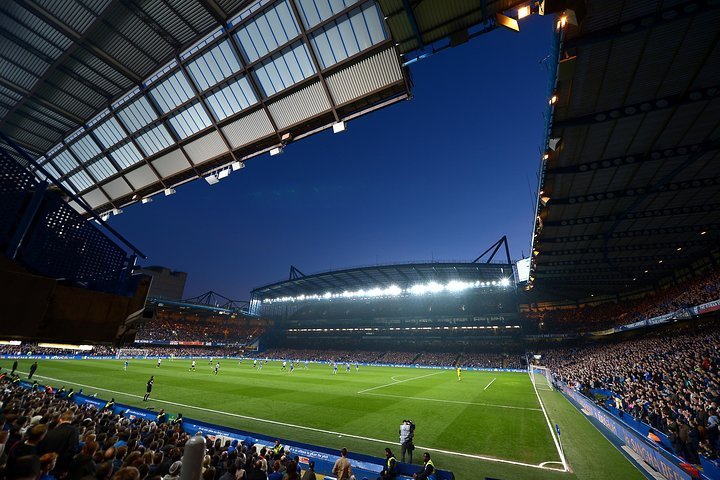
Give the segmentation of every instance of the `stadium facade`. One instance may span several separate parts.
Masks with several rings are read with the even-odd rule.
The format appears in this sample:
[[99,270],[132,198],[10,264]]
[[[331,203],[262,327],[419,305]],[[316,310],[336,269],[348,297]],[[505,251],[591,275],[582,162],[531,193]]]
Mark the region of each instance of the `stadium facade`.
[[325,348],[329,345],[373,349],[387,345],[393,348],[413,348],[446,349],[451,345],[471,345],[492,338],[496,340],[516,338],[522,331],[518,305],[515,273],[511,263],[449,263],[434,262],[384,265],[354,268],[304,275],[293,267],[290,279],[257,288],[251,293],[250,312],[273,321],[276,334],[267,340],[273,345],[291,345],[300,341],[304,345]]

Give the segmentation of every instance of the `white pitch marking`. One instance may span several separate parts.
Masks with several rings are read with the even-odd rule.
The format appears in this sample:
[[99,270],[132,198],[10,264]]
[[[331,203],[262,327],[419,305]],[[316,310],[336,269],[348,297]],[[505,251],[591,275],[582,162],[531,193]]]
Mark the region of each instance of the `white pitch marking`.
[[400,398],[404,400],[410,400],[431,401],[445,403],[453,403],[458,404],[482,406],[512,409],[534,411],[542,411],[538,408],[524,407],[485,403],[452,400],[429,398],[425,397],[407,396],[387,394],[377,393],[364,393],[364,395],[382,396],[383,397]]
[[496,379],[496,377],[494,377],[484,388],[483,390],[487,390]]
[[382,385],[370,388],[356,392],[359,394],[386,387],[414,380],[431,376],[443,373],[446,371],[438,371],[440,372],[435,372],[428,374],[411,378]]
[[555,434],[555,431],[552,426],[537,388],[536,387],[536,383],[530,371],[527,371],[539,402],[544,415],[553,440],[561,460],[563,467],[565,472],[569,471],[569,467],[563,452],[560,446],[559,441]]
[[[328,434],[335,436],[342,435],[352,438],[384,444],[391,444],[394,442],[379,439],[309,427],[242,415],[234,413],[227,412],[168,401],[155,398],[153,401],[212,413],[251,420],[262,423],[266,423],[305,430]],[[554,468],[547,467],[542,464],[532,464],[474,454],[470,454],[421,446],[416,446],[416,448],[454,456],[458,456],[477,459],[486,461],[509,464],[532,468],[562,472],[561,470]],[[35,375],[35,377],[62,382],[69,384],[108,392],[135,398],[143,398],[142,396],[69,381],[40,375]],[[18,373],[28,374],[26,372],[18,371]]]

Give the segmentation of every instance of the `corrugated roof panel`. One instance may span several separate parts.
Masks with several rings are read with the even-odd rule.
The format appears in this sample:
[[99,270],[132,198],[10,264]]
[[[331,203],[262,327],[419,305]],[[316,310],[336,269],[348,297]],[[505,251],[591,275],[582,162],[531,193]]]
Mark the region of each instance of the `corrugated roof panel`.
[[163,178],[166,178],[187,169],[191,168],[191,164],[187,160],[185,156],[180,149],[176,149],[156,159],[151,162],[153,166]]
[[317,54],[318,60],[322,68],[327,68],[343,60],[387,39],[387,35],[384,28],[380,10],[374,2],[368,2],[324,26],[310,36],[311,45]]
[[222,131],[233,149],[238,148],[247,144],[276,133],[269,118],[262,108],[233,122],[221,128]]
[[4,48],[2,52],[3,57],[8,61],[13,63],[32,74],[38,76],[45,72],[49,66],[47,57],[38,56],[25,48],[15,48],[14,44],[10,45],[6,44],[6,46],[11,48]]
[[86,162],[101,153],[100,149],[93,139],[89,135],[85,134],[80,137],[73,143],[68,146],[80,161]]
[[78,1],[67,1],[59,2],[55,0],[36,0],[37,3],[59,20],[66,24],[76,32],[82,34],[90,27],[95,19],[110,2],[110,0],[86,2],[86,5]]
[[67,150],[63,149],[63,150],[50,160],[50,161],[63,175],[68,173],[78,167],[79,165],[75,159],[71,155]]
[[227,148],[218,131],[214,131],[209,134],[202,137],[184,146],[185,151],[195,166],[208,160],[228,152]]
[[366,95],[371,92],[386,86],[399,82],[403,80],[402,70],[394,48],[388,48],[369,57],[356,64],[347,67],[327,77],[326,81],[336,106]]
[[305,43],[300,41],[290,46],[285,48],[276,54],[260,63],[255,70],[255,74],[266,96],[270,96],[287,88],[302,80],[311,76],[316,73],[314,66],[310,58],[308,49]]
[[118,86],[123,90],[127,90],[133,85],[132,81],[87,50],[79,49],[72,52],[72,58],[76,60],[96,72],[104,78]]
[[45,54],[53,58],[59,57],[62,53],[62,51],[71,45],[72,41],[62,34],[14,2],[3,2],[0,6],[0,10],[6,14],[2,16],[2,26],[9,32],[24,42],[39,50]]
[[307,29],[311,28],[335,14],[352,5],[359,2],[356,0],[296,0],[302,21]]
[[131,187],[125,181],[122,177],[109,181],[108,183],[101,185],[101,186],[110,197],[110,198],[114,200],[130,194],[132,191]]
[[90,206],[90,207],[94,209],[108,202],[107,198],[102,192],[99,188],[93,190],[81,196]]
[[82,191],[92,187],[94,185],[94,181],[82,170],[69,177],[70,182],[75,186],[77,191]]
[[169,122],[179,138],[184,139],[212,125],[212,122],[198,100],[192,104],[184,108],[174,115],[169,118]]
[[145,187],[159,180],[153,171],[152,168],[144,164],[143,165],[131,171],[126,172],[124,175],[130,184],[137,190]]
[[160,60],[153,58],[139,49],[125,38],[115,33],[109,29],[101,30],[96,36],[95,41],[98,47],[105,51],[113,58],[121,63],[137,75],[144,78],[153,71],[157,67]]
[[[168,4],[181,15],[184,21],[190,24],[194,31],[200,33],[205,32],[215,26],[217,22],[211,13],[204,7],[202,2],[182,0],[168,0]],[[187,43],[192,38],[184,38],[178,35],[177,37],[180,43]],[[197,36],[196,32],[193,36]]]
[[149,124],[158,118],[145,96],[140,96],[139,98],[120,110],[116,112],[117,117],[121,120],[130,133],[136,132]]
[[299,36],[300,30],[296,22],[288,0],[283,0],[276,3],[270,8],[244,25],[235,33],[246,59],[251,63],[282,45]]
[[12,83],[26,90],[31,90],[39,78],[38,76],[32,74],[12,63],[0,57],[0,69],[3,73],[3,77]]
[[101,156],[95,161],[87,165],[87,169],[97,182],[99,182],[119,172],[116,169],[106,156]]
[[331,107],[320,82],[316,82],[304,88],[268,105],[268,108],[278,128],[282,129],[317,115],[330,109]]
[[154,1],[142,2],[139,6],[143,11],[147,15],[155,22],[160,25],[173,36],[181,45],[190,41],[197,35],[190,26],[185,23],[168,4],[168,2]]
[[243,76],[235,81],[231,81],[228,85],[223,87],[219,90],[205,97],[207,103],[216,120],[220,121],[248,107],[257,103],[257,99],[253,90],[247,78]]
[[104,148],[109,148],[118,143],[127,137],[118,122],[114,117],[110,117],[108,120],[96,126],[93,131]]
[[136,137],[136,141],[145,154],[145,155],[150,156],[174,144],[175,143],[172,137],[163,124],[158,124],[142,134]]
[[110,152],[110,155],[120,167],[127,168],[142,160],[142,155],[132,142],[126,142]]
[[162,112],[167,113],[188,100],[195,95],[188,81],[182,71],[178,70],[163,81],[154,86],[149,92]]
[[204,91],[229,77],[241,69],[241,64],[235,53],[226,39],[214,47],[186,65],[188,71],[193,81],[200,91]]

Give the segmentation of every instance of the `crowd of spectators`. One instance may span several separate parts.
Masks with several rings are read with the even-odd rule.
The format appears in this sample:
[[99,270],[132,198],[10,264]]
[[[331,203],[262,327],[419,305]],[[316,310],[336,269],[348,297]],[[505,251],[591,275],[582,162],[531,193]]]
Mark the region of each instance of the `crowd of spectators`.
[[328,350],[276,349],[272,349],[256,354],[249,354],[250,357],[256,356],[263,359],[285,359],[289,360],[348,363],[358,363],[431,366],[443,366],[447,367],[459,365],[467,367],[486,368],[521,368],[520,361],[520,354],[512,355],[493,353],[466,353],[460,354],[456,352],[396,352]]
[[261,335],[265,329],[261,326],[244,324],[239,319],[226,316],[193,316],[185,317],[174,315],[164,315],[159,313],[157,318],[145,322],[138,330],[136,340],[143,341],[212,342],[240,344],[246,344],[251,343]]
[[618,303],[612,302],[602,303],[595,306],[549,310],[531,309],[525,316],[541,325],[541,330],[548,332],[557,332],[571,330],[589,331],[633,323],[709,302],[720,299],[720,269],[714,269],[686,281],[660,289],[653,293],[637,298],[622,301]]
[[[12,383],[5,375],[0,382],[0,427],[0,480],[57,480],[179,480],[183,469],[183,450],[191,436],[180,428],[181,422],[166,422],[159,412],[157,422],[115,414],[109,409],[97,409],[88,404],[80,406],[65,398],[41,389],[27,389]],[[199,478],[203,480],[265,480],[269,479],[297,480],[316,477],[308,474],[308,467],[302,469],[298,457],[286,456],[282,448],[260,448],[242,443],[217,440],[213,442],[208,438],[207,448]]]
[[561,349],[544,352],[542,362],[552,369],[554,376],[592,398],[598,398],[596,388],[611,391],[610,405],[668,435],[675,453],[692,463],[698,464],[698,454],[716,460],[720,451],[718,428],[720,424],[720,327],[711,326],[701,329],[695,324],[650,334],[640,338],[607,344],[593,345],[572,349]]
[[87,350],[81,350],[65,348],[51,347],[43,347],[33,343],[24,343],[20,345],[0,345],[0,355],[77,355],[100,356],[111,356],[115,355],[116,350],[112,347],[100,345],[93,345]]

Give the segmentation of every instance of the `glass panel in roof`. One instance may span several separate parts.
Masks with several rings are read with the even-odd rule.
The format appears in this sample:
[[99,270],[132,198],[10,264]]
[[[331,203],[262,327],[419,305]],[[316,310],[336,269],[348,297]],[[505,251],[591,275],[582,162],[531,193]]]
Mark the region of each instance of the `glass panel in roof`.
[[[43,169],[55,179],[57,179],[61,176],[59,172],[57,170],[51,163],[47,162],[41,165]],[[41,174],[40,170],[38,173]]]
[[94,178],[97,183],[117,173],[117,170],[109,160],[106,156],[102,156],[95,161],[87,165],[87,169]]
[[242,48],[244,55],[249,62],[253,62],[297,37],[301,33],[299,29],[290,6],[287,0],[275,3],[271,8],[242,26],[235,34]]
[[352,5],[358,2],[355,0],[296,0],[302,21],[307,28],[311,28],[335,14]]
[[266,96],[270,96],[289,87],[302,80],[311,76],[316,73],[308,52],[307,46],[302,42],[298,42],[293,45],[286,48],[264,61],[256,68],[255,73]]
[[81,191],[90,188],[95,183],[91,179],[85,172],[81,170],[69,178],[73,185],[75,185],[78,191]]
[[123,168],[127,168],[142,160],[142,155],[132,142],[127,142],[110,152],[110,156]]
[[200,102],[196,102],[169,118],[170,123],[180,138],[185,138],[213,124],[207,114],[200,104]]
[[66,174],[79,166],[77,162],[67,150],[63,150],[53,158],[49,161],[63,174]]
[[74,194],[77,194],[77,190],[67,181],[61,181],[60,184],[62,185],[68,190]]
[[196,85],[200,91],[204,91],[229,77],[242,68],[239,60],[227,40],[221,42],[206,52],[196,59],[187,64],[187,68],[192,80]]
[[324,26],[310,36],[310,42],[317,55],[318,61],[323,69],[331,66],[387,39],[383,25],[380,11],[374,2],[368,2]]
[[254,104],[258,101],[247,78],[243,77],[230,83],[216,92],[206,96],[206,103],[218,122]]
[[167,113],[194,96],[194,93],[188,81],[182,71],[179,70],[153,88],[149,92],[160,109],[163,113]]
[[159,124],[136,138],[137,143],[147,156],[152,155],[174,144],[174,140],[163,124]]
[[116,114],[127,128],[129,132],[133,133],[143,128],[158,118],[145,96],[142,96],[131,103],[126,107],[116,112]]
[[110,117],[108,120],[98,125],[93,131],[95,135],[104,148],[110,148],[124,139],[127,138],[119,123],[114,117]]
[[93,139],[88,135],[86,134],[82,136],[74,143],[68,146],[81,162],[86,162],[101,153],[100,149]]

